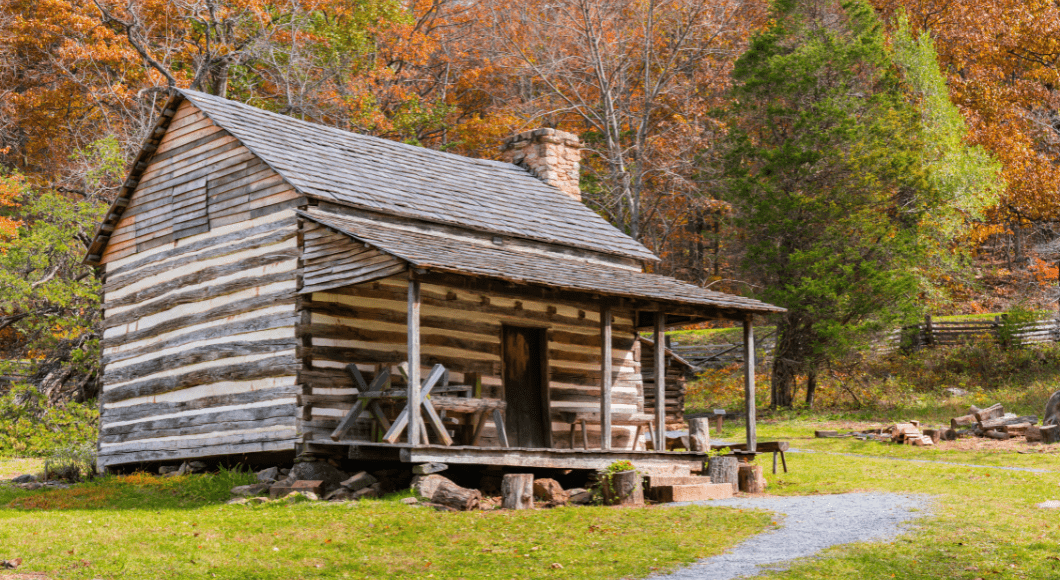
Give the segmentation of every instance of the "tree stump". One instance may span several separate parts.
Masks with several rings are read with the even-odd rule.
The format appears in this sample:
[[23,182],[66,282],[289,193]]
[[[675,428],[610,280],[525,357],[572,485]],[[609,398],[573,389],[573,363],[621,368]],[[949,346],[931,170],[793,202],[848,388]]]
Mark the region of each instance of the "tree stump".
[[709,420],[706,418],[694,418],[689,420],[689,451],[698,452],[705,452],[710,450],[710,443]]
[[767,483],[764,477],[762,465],[744,464],[739,466],[738,475],[739,485],[739,490],[746,493],[764,493]]
[[533,474],[507,474],[503,476],[501,488],[502,494],[502,507],[505,509],[531,509],[534,507],[533,498],[533,484],[534,478]]
[[730,483],[733,487],[734,492],[738,491],[738,459],[734,456],[715,456],[708,459],[708,471],[707,475],[711,477],[711,483]]
[[431,498],[432,503],[440,504],[456,510],[463,511],[478,509],[482,498],[481,492],[477,490],[464,488],[457,485],[448,480],[441,482]]
[[1055,425],[1041,426],[1039,429],[1043,443],[1050,444],[1060,442],[1060,426]]
[[625,505],[638,506],[644,504],[643,487],[640,474],[634,470],[611,473],[610,477],[602,477],[602,490],[605,505]]

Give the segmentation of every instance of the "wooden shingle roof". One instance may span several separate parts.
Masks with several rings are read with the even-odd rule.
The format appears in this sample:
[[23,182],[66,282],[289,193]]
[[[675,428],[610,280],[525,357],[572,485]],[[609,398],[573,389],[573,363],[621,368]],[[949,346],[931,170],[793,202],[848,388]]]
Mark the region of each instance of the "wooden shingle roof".
[[676,304],[696,306],[734,312],[764,314],[781,312],[785,309],[756,300],[712,291],[669,277],[645,273],[596,261],[581,260],[557,255],[550,255],[479,239],[463,238],[456,240],[442,233],[340,215],[316,209],[296,212],[302,217],[342,233],[425,270],[479,276],[522,284],[529,284],[582,292]]
[[528,171],[512,164],[466,157],[349,132],[289,117],[200,92],[181,89],[180,93],[204,112],[215,123],[232,134],[306,196],[388,214],[576,247],[643,260],[658,260],[648,249],[612,226],[593,211],[531,175]]

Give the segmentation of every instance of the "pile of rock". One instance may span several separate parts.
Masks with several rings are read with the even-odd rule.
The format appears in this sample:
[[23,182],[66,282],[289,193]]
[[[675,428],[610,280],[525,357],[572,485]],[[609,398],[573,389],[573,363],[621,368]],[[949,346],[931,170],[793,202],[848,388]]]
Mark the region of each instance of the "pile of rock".
[[185,462],[178,466],[160,466],[158,470],[159,474],[165,477],[171,477],[180,476],[188,474],[206,473],[207,469],[207,464],[201,461],[191,461]]
[[50,481],[41,481],[35,476],[31,474],[24,474],[16,477],[11,480],[14,485],[24,490],[32,491],[44,488],[59,489],[65,489],[71,486],[66,482],[56,480]]

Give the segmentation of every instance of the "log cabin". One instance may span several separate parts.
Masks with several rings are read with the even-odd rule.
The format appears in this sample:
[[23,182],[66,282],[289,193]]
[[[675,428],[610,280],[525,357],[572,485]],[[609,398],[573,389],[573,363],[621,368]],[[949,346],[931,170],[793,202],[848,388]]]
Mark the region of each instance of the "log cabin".
[[[575,135],[543,128],[508,138],[501,150],[502,161],[475,159],[343,131],[190,90],[176,90],[144,144],[118,196],[94,236],[85,261],[102,269],[104,288],[100,468],[211,458],[254,458],[325,450],[352,459],[590,469],[624,458],[646,466],[702,464],[703,454],[658,452],[644,449],[679,412],[665,364],[652,366],[651,393],[645,393],[641,348],[651,344],[651,360],[664,360],[665,328],[717,318],[742,322],[753,354],[752,317],[783,311],[760,301],[713,291],[644,270],[658,258],[582,204],[578,187],[580,146]],[[747,373],[749,444],[754,442],[753,369]],[[654,341],[637,340],[651,330]]]

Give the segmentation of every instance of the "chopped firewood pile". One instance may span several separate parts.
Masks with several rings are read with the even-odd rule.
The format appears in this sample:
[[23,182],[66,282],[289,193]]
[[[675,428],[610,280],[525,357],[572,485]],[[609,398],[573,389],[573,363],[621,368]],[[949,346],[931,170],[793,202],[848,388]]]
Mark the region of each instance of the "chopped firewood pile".
[[969,410],[968,414],[952,418],[949,427],[924,428],[919,421],[911,421],[895,424],[889,427],[842,433],[835,431],[815,431],[815,436],[820,438],[847,437],[918,446],[930,446],[942,441],[953,441],[959,438],[974,437],[987,438],[1001,441],[1024,436],[1027,442],[1041,442],[1050,444],[1060,442],[1060,425],[1038,425],[1038,417],[1033,415],[1023,416],[1005,412],[1002,404],[996,404],[984,409],[972,406]]

